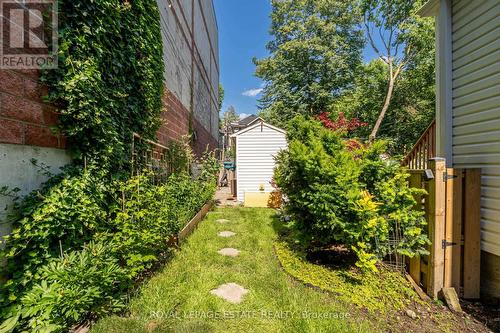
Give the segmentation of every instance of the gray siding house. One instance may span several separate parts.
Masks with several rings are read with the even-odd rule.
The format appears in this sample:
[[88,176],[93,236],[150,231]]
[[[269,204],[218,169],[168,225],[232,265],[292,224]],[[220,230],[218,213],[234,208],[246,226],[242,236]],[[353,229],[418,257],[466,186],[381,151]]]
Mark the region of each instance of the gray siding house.
[[449,167],[460,168],[482,168],[481,196],[481,296],[486,297],[500,298],[500,40],[500,0],[431,0],[419,11],[422,16],[436,16],[437,76],[437,112],[436,117],[437,129],[436,146],[437,156],[446,158]]

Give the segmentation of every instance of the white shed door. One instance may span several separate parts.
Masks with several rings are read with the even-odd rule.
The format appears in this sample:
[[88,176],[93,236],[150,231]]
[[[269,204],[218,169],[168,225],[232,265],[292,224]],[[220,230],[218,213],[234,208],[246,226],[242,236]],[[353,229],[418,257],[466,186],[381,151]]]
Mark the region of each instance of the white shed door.
[[285,134],[263,124],[237,136],[236,145],[236,162],[237,184],[237,197],[238,201],[243,201],[245,191],[258,192],[262,185],[266,192],[271,192],[273,189],[269,182],[272,180],[275,164],[275,157],[280,150],[288,148]]

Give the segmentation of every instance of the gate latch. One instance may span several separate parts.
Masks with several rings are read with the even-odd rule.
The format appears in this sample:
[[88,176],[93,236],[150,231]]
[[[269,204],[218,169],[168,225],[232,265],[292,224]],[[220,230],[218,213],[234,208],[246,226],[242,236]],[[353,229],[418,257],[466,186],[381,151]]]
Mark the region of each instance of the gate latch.
[[457,243],[453,242],[449,242],[443,239],[442,242],[442,249],[446,249],[446,247],[451,246],[457,245]]
[[451,175],[447,173],[449,172],[444,172],[443,175],[443,181],[446,182],[449,180],[455,179],[459,177],[456,175]]

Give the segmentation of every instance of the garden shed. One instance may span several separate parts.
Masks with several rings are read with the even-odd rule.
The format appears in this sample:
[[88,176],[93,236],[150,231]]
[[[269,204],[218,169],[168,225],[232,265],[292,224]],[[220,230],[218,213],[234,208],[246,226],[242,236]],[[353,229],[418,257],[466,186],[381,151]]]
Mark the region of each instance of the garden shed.
[[282,150],[287,148],[286,131],[261,121],[259,121],[251,126],[232,135],[233,143],[235,150],[237,200],[244,203],[247,206],[261,206],[263,201],[268,199],[270,194],[274,189],[271,185],[275,164],[275,156]]

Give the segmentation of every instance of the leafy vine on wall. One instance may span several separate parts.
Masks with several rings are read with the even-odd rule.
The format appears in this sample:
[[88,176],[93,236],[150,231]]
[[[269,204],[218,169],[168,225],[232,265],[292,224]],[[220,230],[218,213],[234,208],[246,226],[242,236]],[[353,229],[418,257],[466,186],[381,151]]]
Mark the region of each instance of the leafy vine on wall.
[[59,29],[60,33],[59,58],[59,69],[43,71],[42,79],[49,87],[48,101],[57,105],[60,113],[60,129],[67,139],[77,161],[85,156],[90,159],[98,161],[110,170],[119,170],[126,166],[130,152],[130,144],[133,132],[139,133],[142,137],[154,139],[161,122],[164,64],[159,11],[155,0],[100,0],[96,1],[80,0],[59,0]]

